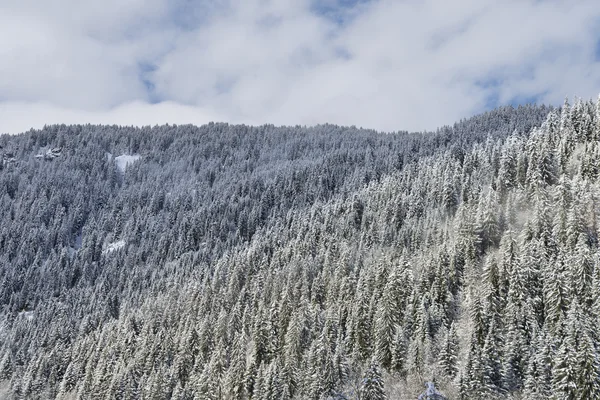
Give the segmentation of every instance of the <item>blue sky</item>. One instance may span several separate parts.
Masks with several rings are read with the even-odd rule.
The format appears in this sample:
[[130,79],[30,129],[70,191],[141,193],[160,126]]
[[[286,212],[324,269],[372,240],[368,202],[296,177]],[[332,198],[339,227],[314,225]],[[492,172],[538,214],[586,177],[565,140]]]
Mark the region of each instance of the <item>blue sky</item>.
[[49,123],[97,123],[143,125],[166,123],[203,123],[214,121],[254,124],[312,125],[325,122],[366,127],[385,131],[408,130],[430,130],[500,105],[532,102],[560,105],[565,96],[597,97],[600,92],[600,7],[595,0],[455,0],[243,0],[107,0],[100,2],[61,0],[46,2],[23,0],[17,2],[0,0],[0,115],[0,132],[17,133]]

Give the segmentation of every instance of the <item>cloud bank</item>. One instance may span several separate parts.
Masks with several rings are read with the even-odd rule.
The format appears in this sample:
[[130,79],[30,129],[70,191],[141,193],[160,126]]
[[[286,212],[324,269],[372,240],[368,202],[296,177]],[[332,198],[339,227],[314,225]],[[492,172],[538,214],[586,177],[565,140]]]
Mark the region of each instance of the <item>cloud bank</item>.
[[246,0],[242,1],[144,0],[89,2],[58,0],[52,2],[0,1],[0,132],[17,133],[49,123],[96,123],[142,125],[165,123],[205,123],[211,121],[257,124],[309,125],[326,122],[367,127],[385,131],[433,129],[498,105],[534,101],[559,105],[566,94],[594,97],[600,92],[600,8],[595,0],[566,1],[554,0],[459,0],[451,2],[436,0],[353,0]]

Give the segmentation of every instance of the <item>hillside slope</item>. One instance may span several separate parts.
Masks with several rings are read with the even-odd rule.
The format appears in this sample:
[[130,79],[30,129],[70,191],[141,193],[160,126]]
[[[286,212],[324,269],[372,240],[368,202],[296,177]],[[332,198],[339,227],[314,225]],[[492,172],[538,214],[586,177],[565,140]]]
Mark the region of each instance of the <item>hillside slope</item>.
[[597,266],[600,114],[599,104],[579,101],[556,112],[545,107],[502,108],[429,134],[386,134],[328,125],[311,128],[248,127],[213,124],[201,127],[167,126],[141,129],[99,126],[54,126],[16,136],[3,136],[0,211],[0,386],[13,398],[234,399],[345,398],[369,397],[361,380],[366,372],[377,381],[381,374],[389,398],[415,398],[425,381],[433,380],[449,398],[600,398],[597,327],[600,314],[600,270]]

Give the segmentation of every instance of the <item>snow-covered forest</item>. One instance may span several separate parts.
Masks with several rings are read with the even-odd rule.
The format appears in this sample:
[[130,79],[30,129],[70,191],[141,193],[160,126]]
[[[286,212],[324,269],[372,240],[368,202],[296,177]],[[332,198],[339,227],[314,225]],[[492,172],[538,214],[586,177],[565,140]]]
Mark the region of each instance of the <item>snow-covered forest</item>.
[[558,109],[537,106],[503,107],[430,133],[386,133],[330,125],[291,127],[229,125],[130,127],[57,124],[0,140],[0,399],[416,399],[430,381],[449,399],[600,399],[600,264],[598,242],[600,199],[600,102],[576,100]]

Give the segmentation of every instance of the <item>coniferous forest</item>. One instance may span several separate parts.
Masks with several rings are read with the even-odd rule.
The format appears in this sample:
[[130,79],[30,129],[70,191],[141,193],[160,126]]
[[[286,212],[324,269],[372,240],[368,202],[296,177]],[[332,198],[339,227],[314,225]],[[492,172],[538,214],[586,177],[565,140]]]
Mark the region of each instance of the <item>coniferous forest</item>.
[[432,132],[386,134],[357,128],[331,125],[286,127],[229,125],[130,127],[56,124],[0,140],[0,399],[361,399],[417,399],[429,381],[448,399],[600,399],[600,261],[598,247],[600,200],[600,102],[577,99],[558,108],[539,106],[502,107]]

